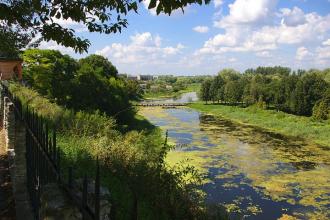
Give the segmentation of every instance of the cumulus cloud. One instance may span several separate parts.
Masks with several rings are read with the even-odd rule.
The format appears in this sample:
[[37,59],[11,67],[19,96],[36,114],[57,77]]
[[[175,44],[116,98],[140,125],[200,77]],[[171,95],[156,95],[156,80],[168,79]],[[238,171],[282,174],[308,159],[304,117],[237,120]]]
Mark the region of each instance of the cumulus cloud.
[[148,64],[156,64],[161,62],[165,62],[166,59],[178,54],[184,49],[184,46],[180,43],[175,46],[162,46],[162,39],[157,35],[153,35],[149,32],[142,33],[138,33],[130,37],[131,41],[129,44],[115,43],[107,46],[100,50],[96,51],[96,53],[104,56],[117,63],[125,63]]
[[215,26],[223,28],[230,26],[241,24],[245,25],[248,24],[252,25],[266,22],[274,13],[275,8],[278,0],[235,0],[234,3],[228,5],[229,9],[229,15],[222,18],[220,20],[215,22]]
[[289,26],[295,26],[303,24],[306,22],[305,14],[304,13],[300,8],[296,7],[295,6],[292,10],[287,8],[284,8],[279,11],[281,11],[281,15],[280,15],[282,18],[281,23],[286,25]]
[[259,51],[261,52],[257,52],[256,55],[257,56],[263,58],[268,58],[272,57],[271,53],[268,51]]
[[322,45],[326,46],[330,46],[330,38],[325,41],[321,43],[323,44]]
[[42,49],[57,50],[64,54],[73,55],[75,54],[75,52],[72,48],[66,47],[63,46],[58,44],[54,41],[50,40],[52,41],[42,41],[38,47],[38,48]]
[[[56,23],[60,25],[65,28],[69,28],[74,30],[76,32],[87,32],[88,30],[88,28],[82,23],[84,22],[77,22],[72,20],[71,18],[65,19],[62,17],[58,18],[54,17],[52,17],[52,22]],[[96,22],[99,21],[98,17],[91,14],[89,14],[89,18],[90,17],[94,18]],[[51,23],[51,21],[48,21],[48,23]]]
[[313,54],[310,52],[309,51],[306,47],[299,47],[298,49],[297,47],[296,54],[296,59],[300,61],[307,59]]
[[328,47],[318,47],[316,50],[316,55],[317,53],[316,59],[319,60],[328,60],[326,61],[330,62],[330,46],[326,46]]
[[[216,35],[205,42],[202,48],[196,52],[200,54],[216,54],[228,52],[255,52],[275,50],[284,45],[313,43],[317,43],[323,40],[329,35],[330,25],[330,15],[322,16],[316,13],[312,13],[304,14],[302,10],[296,7],[292,9],[281,9],[281,13],[278,13],[281,22],[274,22],[261,26],[253,26],[250,22],[244,25],[240,22],[234,23],[233,21],[240,21],[239,16],[233,16],[236,14],[232,10],[236,7],[241,10],[245,10],[235,4],[241,3],[243,6],[251,2],[248,0],[236,0],[230,7],[231,10],[228,16],[224,17],[220,23],[225,24],[223,21],[231,20],[230,26],[222,26],[225,32],[225,33]],[[269,3],[268,1],[253,1],[253,5],[258,4],[255,2],[259,2],[259,6]],[[258,18],[251,15],[251,19],[246,21],[256,22]],[[330,40],[322,42],[324,46],[330,44]],[[260,9],[260,18],[262,18],[264,9]]]
[[196,32],[203,33],[207,33],[209,30],[210,29],[206,26],[197,26],[192,29]]

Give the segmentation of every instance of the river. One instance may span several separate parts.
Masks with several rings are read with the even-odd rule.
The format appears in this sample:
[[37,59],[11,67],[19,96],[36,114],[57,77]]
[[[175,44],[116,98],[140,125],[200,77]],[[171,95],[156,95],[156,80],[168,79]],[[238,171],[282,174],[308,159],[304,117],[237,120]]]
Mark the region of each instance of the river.
[[[271,220],[276,219],[309,219],[322,220],[330,219],[330,148],[319,146],[268,132],[248,126],[236,124],[225,119],[203,114],[195,110],[184,107],[172,109],[164,109],[160,107],[140,108],[139,113],[164,131],[168,130],[169,140],[179,146],[168,154],[167,160],[171,165],[183,161],[195,166],[208,177],[202,188],[206,193],[206,203],[222,204],[232,213],[239,213],[249,219]],[[176,99],[166,100],[166,102],[183,102],[196,101],[196,93],[188,93]]]

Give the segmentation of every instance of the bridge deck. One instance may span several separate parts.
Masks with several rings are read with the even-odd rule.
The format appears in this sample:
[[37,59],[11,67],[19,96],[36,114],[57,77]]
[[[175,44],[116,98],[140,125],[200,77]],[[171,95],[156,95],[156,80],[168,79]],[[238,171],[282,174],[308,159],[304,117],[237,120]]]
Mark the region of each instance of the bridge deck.
[[163,107],[170,107],[185,106],[189,104],[187,103],[138,103],[140,104],[135,104],[135,106],[150,107],[154,107],[158,106]]

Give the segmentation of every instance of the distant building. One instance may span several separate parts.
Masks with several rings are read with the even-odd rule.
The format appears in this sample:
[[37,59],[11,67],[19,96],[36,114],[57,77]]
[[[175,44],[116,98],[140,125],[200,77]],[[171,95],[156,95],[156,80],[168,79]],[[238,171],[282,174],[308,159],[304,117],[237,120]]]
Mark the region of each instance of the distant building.
[[137,78],[137,80],[142,81],[148,81],[153,80],[153,76],[151,75],[138,75]]
[[20,59],[1,58],[0,56],[0,79],[3,80],[9,80],[14,78],[21,79],[22,79],[22,62],[24,62]]

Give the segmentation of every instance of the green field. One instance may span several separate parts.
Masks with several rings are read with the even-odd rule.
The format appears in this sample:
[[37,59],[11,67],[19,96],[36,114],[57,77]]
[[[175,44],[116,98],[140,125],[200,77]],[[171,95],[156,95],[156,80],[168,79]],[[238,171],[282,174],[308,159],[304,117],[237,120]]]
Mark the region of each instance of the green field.
[[193,108],[202,112],[207,113],[226,118],[239,123],[247,124],[265,129],[288,136],[297,137],[325,146],[330,147],[330,120],[324,121],[317,121],[310,117],[298,116],[272,110],[264,110],[253,107],[243,108],[235,106],[227,106],[223,105],[211,104],[206,105],[201,102],[189,104],[189,107]]

